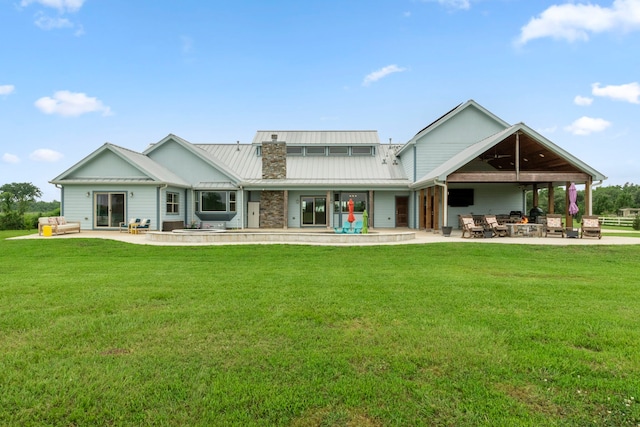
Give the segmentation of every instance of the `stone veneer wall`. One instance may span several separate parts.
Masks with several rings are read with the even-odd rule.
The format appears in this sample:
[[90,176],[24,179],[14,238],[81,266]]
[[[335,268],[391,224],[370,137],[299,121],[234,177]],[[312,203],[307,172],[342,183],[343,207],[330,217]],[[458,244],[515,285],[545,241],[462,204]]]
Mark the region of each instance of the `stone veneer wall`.
[[262,179],[286,179],[286,143],[284,142],[272,141],[274,142],[262,142]]
[[[286,143],[278,141],[275,134],[272,141],[262,143],[262,179],[286,179]],[[260,228],[285,228],[285,219],[284,215],[285,209],[284,191],[262,191],[260,203]]]
[[260,210],[260,228],[284,228],[285,224],[284,219],[284,191],[261,191]]

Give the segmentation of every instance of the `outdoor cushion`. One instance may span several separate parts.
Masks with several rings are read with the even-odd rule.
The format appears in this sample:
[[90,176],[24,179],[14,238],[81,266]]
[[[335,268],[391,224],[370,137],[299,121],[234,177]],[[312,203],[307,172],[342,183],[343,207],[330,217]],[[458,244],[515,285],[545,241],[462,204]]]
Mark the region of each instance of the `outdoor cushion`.
[[595,219],[584,219],[583,222],[583,227],[588,228],[598,228],[599,226],[599,221]]
[[547,218],[547,225],[550,227],[562,227],[561,218]]

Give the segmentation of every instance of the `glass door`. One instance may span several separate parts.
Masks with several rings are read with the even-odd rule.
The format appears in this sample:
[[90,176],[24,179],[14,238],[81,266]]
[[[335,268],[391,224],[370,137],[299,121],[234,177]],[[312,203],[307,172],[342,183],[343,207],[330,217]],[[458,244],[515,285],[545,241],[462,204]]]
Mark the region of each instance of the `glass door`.
[[326,225],[326,197],[301,197],[302,225]]
[[118,227],[120,222],[125,222],[125,192],[120,193],[95,193],[95,228],[105,228]]

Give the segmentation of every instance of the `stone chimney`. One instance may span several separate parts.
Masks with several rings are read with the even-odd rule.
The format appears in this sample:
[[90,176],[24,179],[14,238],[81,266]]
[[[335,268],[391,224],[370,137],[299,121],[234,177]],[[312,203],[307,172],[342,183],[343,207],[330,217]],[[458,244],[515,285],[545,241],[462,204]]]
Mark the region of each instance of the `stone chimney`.
[[262,143],[262,179],[286,179],[286,142],[282,141],[278,141],[278,135],[274,134],[271,137],[271,141],[266,141]]
[[[262,142],[262,179],[286,179],[286,142],[282,141],[278,141],[278,135],[273,134],[270,141],[266,141]],[[260,228],[284,228],[286,223],[285,221],[286,203],[285,192],[282,190],[263,190],[261,194],[260,209]]]

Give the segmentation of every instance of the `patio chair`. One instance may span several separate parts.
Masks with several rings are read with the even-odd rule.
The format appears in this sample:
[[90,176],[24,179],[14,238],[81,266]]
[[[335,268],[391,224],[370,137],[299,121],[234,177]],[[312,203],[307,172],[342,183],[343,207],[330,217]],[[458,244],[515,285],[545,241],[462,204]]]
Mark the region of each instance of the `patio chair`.
[[133,225],[137,225],[140,223],[140,219],[136,218],[132,218],[127,222],[119,222],[119,231],[122,232],[130,232],[130,230]]
[[582,222],[580,238],[584,236],[591,237],[596,237],[600,240],[602,236],[601,231],[601,227],[599,221],[598,216],[582,216]]
[[139,224],[133,224],[131,228],[131,232],[137,234],[144,231],[148,231],[150,227],[151,220],[149,219],[142,219]]
[[354,222],[354,234],[360,234],[362,233],[363,223],[361,220]]
[[560,235],[563,239],[565,236],[565,230],[562,224],[562,215],[558,214],[547,214],[546,218],[545,233],[545,237],[549,237],[549,234],[554,235]]
[[465,234],[468,234],[467,238],[475,237],[474,238],[478,237],[483,238],[484,236],[484,227],[476,225],[472,216],[470,215],[462,215],[460,216],[462,223],[463,229],[461,237],[465,238]]
[[493,231],[493,235],[496,235],[500,237],[506,237],[508,234],[508,230],[506,225],[499,224],[495,215],[485,215],[484,220],[485,224]]

